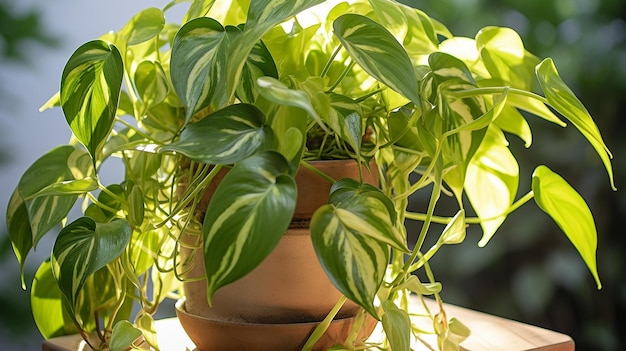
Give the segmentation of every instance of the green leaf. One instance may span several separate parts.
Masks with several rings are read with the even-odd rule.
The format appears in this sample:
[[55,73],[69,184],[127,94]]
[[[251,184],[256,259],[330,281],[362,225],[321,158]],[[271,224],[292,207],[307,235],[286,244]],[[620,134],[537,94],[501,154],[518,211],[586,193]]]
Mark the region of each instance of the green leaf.
[[382,305],[385,312],[382,316],[382,323],[383,329],[393,351],[407,351],[411,350],[410,340],[411,338],[411,321],[407,311],[399,308],[391,301],[385,301]]
[[237,86],[236,95],[239,100],[245,103],[254,103],[255,100],[258,93],[256,90],[257,79],[264,76],[278,78],[278,73],[277,68],[271,54],[263,42],[264,41],[259,41],[252,49],[243,67],[239,85]]
[[182,23],[186,23],[193,19],[207,15],[209,11],[212,7],[215,1],[216,0],[193,0],[182,22]]
[[218,99],[213,99],[214,103],[211,105],[220,106],[229,101],[234,94],[240,82],[243,68],[253,48],[270,29],[287,20],[293,16],[309,8],[322,2],[324,0],[257,0],[250,3],[247,18],[242,35],[233,39],[234,42],[223,52],[226,58],[224,64],[220,66],[220,71],[216,73],[217,77],[212,80],[219,82],[218,86],[222,94],[218,96]]
[[419,10],[395,1],[385,0],[369,0],[379,20],[379,22],[392,32],[405,47],[412,58],[422,55],[429,54],[437,50],[439,43],[434,25],[431,19],[423,12]]
[[80,179],[63,181],[52,184],[42,189],[41,190],[25,199],[26,200],[30,200],[37,197],[48,196],[73,195],[82,195],[88,192],[94,191],[98,189],[98,183],[96,179],[89,178]]
[[118,104],[123,76],[123,64],[121,55],[117,48],[99,40],[87,42],[78,48],[70,58],[63,71],[60,92],[61,105],[67,121],[76,138],[85,146],[94,159],[94,163],[98,160],[97,156],[104,142],[112,130]]
[[186,123],[190,120],[194,113],[210,105],[217,109],[227,105],[230,96],[226,90],[225,71],[231,59],[228,54],[229,47],[238,35],[242,34],[238,28],[230,26],[225,28],[213,18],[201,17],[190,21],[183,26],[176,35],[172,48],[170,73],[174,89],[186,108]]
[[489,128],[483,142],[472,159],[468,168],[465,183],[465,191],[472,206],[479,218],[483,219],[480,224],[483,231],[482,238],[479,243],[481,247],[486,245],[506,218],[505,214],[512,204],[517,193],[519,181],[519,167],[517,161],[511,152],[503,133],[496,128]]
[[134,16],[124,27],[120,32],[121,35],[125,36],[127,45],[136,45],[147,41],[159,35],[161,32],[165,24],[165,19],[162,10],[155,8],[146,8]]
[[370,236],[361,234],[352,230],[346,222],[340,217],[348,211],[338,211],[335,206],[328,204],[321,207],[314,213],[311,223],[311,234],[314,247],[318,258],[325,272],[337,289],[347,297],[362,307],[369,313],[378,319],[378,315],[374,306],[374,300],[377,292],[382,282],[389,258],[389,249],[388,245],[377,240]]
[[328,204],[318,209],[314,214],[311,221],[311,233],[313,244],[319,260],[326,273],[340,292],[361,306],[371,314],[377,316],[373,301],[383,278],[389,256],[389,244],[404,252],[408,251],[402,235],[396,231],[393,225],[395,218],[395,211],[392,204],[381,191],[370,185],[362,184],[350,179],[343,179],[333,185]]
[[307,112],[324,130],[330,133],[314,107],[308,95],[303,91],[289,88],[288,86],[276,79],[271,77],[260,77],[257,81],[259,92],[264,98],[273,103],[300,108]]
[[411,274],[405,283],[398,287],[398,289],[402,288],[406,288],[415,293],[422,295],[432,295],[438,293],[442,291],[442,284],[438,282],[432,283],[422,283],[417,276]]
[[335,34],[354,60],[369,74],[389,87],[407,98],[416,105],[420,106],[419,86],[412,62],[404,49],[391,34],[383,26],[364,16],[355,14],[345,14],[335,20],[333,27]]
[[532,183],[532,189],[535,196],[535,200],[539,207],[551,217],[563,231],[577,250],[583,259],[596,281],[598,289],[602,288],[597,269],[596,259],[597,241],[597,233],[595,223],[591,211],[582,197],[560,176],[545,166],[538,166],[533,174]]
[[242,277],[253,269],[273,250],[288,227],[295,208],[297,188],[293,178],[289,173],[289,165],[282,155],[273,151],[264,151],[248,158],[235,165],[219,184],[209,204],[203,226],[205,264],[208,288],[207,293],[209,302],[217,289]]
[[32,248],[36,247],[41,238],[66,217],[76,201],[77,194],[93,187],[92,180],[88,180],[86,187],[83,181],[77,181],[74,177],[88,177],[94,174],[89,155],[84,151],[78,150],[71,146],[61,146],[51,150],[33,163],[23,174],[15,191],[12,195],[6,213],[8,233],[15,253],[22,267],[27,255]]
[[141,116],[145,114],[147,109],[157,105],[164,101],[168,95],[169,91],[169,86],[167,77],[160,63],[159,62],[143,61],[137,67],[135,73],[135,86],[138,94],[144,106],[144,111],[141,112]]
[[612,156],[608,148],[605,144],[598,128],[587,110],[574,94],[572,91],[560,77],[552,60],[548,58],[543,61],[537,66],[536,71],[541,86],[545,94],[549,104],[562,115],[574,124],[575,127],[583,134],[599,155],[605,167],[609,177],[611,186],[615,190],[612,166],[610,160]]
[[493,78],[499,81],[504,85],[508,85],[519,89],[530,90],[532,87],[532,73],[534,68],[539,62],[538,58],[528,53],[525,49],[522,40],[517,32],[510,28],[489,26],[480,30],[476,36],[476,45],[485,66]]
[[129,348],[130,345],[142,335],[141,331],[133,326],[129,321],[125,320],[121,320],[116,323],[113,328],[109,345],[110,351],[123,351]]
[[253,37],[261,38],[266,31],[313,6],[323,2],[323,0],[256,0],[250,2],[250,6],[248,12],[246,26],[246,31],[253,33]]
[[65,299],[71,309],[75,310],[79,292],[89,276],[115,259],[122,253],[130,241],[131,233],[130,225],[125,220],[117,220],[107,223],[97,223],[89,217],[81,217],[61,230],[53,247],[51,260],[54,274]]
[[35,275],[32,286],[30,299],[33,318],[40,332],[45,339],[76,333],[76,329],[71,319],[64,312],[62,294],[52,273],[51,265],[49,260],[45,260],[39,267]]
[[253,154],[268,145],[273,145],[274,141],[273,134],[269,126],[265,125],[265,115],[253,105],[245,104],[238,104],[228,106],[209,115],[197,122],[188,125],[178,140],[161,148],[160,151],[174,151],[182,154],[193,160],[209,164],[233,164]]
[[457,213],[446,226],[443,231],[442,234],[438,240],[438,243],[445,245],[459,244],[463,242],[466,236],[465,210],[461,209]]

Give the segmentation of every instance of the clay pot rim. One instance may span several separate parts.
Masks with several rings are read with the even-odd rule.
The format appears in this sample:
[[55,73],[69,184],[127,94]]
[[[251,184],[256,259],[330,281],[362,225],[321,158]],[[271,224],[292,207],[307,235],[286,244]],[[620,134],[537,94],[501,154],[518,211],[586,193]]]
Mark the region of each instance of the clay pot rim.
[[[278,328],[292,327],[296,328],[303,327],[314,327],[320,324],[323,321],[300,322],[278,323],[264,323],[250,322],[232,321],[208,318],[190,313],[185,308],[185,303],[186,299],[184,297],[176,301],[175,308],[177,313],[180,313],[188,317],[193,319],[206,321],[207,323],[220,324],[226,326],[252,326],[256,325],[271,328],[273,327]],[[333,319],[333,322],[339,322],[352,320],[356,316],[350,316],[348,317]]]

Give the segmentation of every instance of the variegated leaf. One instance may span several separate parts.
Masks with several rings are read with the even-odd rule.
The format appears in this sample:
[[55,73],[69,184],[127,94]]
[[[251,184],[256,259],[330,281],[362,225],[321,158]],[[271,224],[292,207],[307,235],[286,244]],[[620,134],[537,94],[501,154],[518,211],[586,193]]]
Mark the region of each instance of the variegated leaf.
[[345,14],[335,20],[333,27],[336,35],[354,60],[369,74],[395,91],[403,95],[416,105],[420,104],[418,81],[411,60],[404,49],[387,29],[376,22],[364,16],[355,14]]
[[254,37],[261,38],[266,31],[313,6],[323,2],[323,0],[255,0],[250,3],[245,30],[250,33],[254,33]]
[[[62,146],[53,149],[38,159],[24,172],[15,192],[12,196],[7,209],[7,226],[9,235],[14,251],[21,266],[30,250],[35,246],[44,235],[65,218],[77,199],[77,195],[94,189],[93,172],[91,162],[83,162],[91,159],[84,150],[78,150],[71,146]],[[85,181],[74,177],[87,177]],[[85,182],[89,184],[81,184]]]
[[174,151],[182,154],[193,160],[209,164],[234,164],[267,146],[272,146],[274,142],[272,131],[265,123],[265,115],[253,105],[245,104],[238,104],[228,106],[207,116],[199,121],[191,124],[182,132],[178,140],[161,148],[160,151]]
[[367,222],[368,218],[354,219],[355,215],[347,209],[328,204],[321,207],[314,213],[311,223],[311,237],[318,258],[326,274],[338,290],[378,319],[378,315],[374,303],[375,296],[382,283],[389,258],[389,245],[378,240],[375,236],[364,234],[359,231],[363,226],[358,223]]
[[360,183],[352,179],[343,179],[333,184],[328,204],[316,211],[311,221],[311,233],[314,247],[322,266],[337,288],[345,295],[366,309],[372,315],[376,316],[373,304],[373,299],[382,280],[387,261],[385,259],[389,254],[389,245],[407,253],[405,240],[393,225],[396,217],[393,203],[378,189],[371,185]]
[[226,88],[226,74],[227,66],[232,58],[227,54],[236,37],[240,36],[241,32],[238,28],[230,26],[225,28],[220,23],[213,19],[205,17],[201,17],[190,21],[183,26],[176,35],[173,43],[170,70],[173,87],[186,108],[186,122],[190,120],[194,113],[210,105],[216,109],[227,105],[230,98]]
[[207,276],[207,299],[211,302],[213,294],[217,289],[242,277],[253,269],[273,250],[288,227],[295,208],[297,188],[293,177],[289,173],[290,169],[287,160],[277,152],[265,151],[256,154],[235,165],[219,184],[209,204],[203,226],[205,267]]
[[53,247],[51,259],[53,273],[63,294],[64,298],[71,310],[75,312],[78,295],[87,278],[94,273],[118,257],[125,249],[131,239],[131,229],[129,223],[123,220],[117,220],[107,223],[97,223],[89,217],[82,217],[62,228]]
[[605,167],[610,180],[611,186],[615,189],[611,160],[612,156],[604,142],[598,128],[587,110],[582,103],[560,77],[552,60],[546,59],[537,66],[536,71],[541,86],[551,107],[552,107],[572,123],[585,137],[597,152]]
[[123,75],[123,64],[121,55],[117,48],[100,40],[96,40],[87,43],[78,48],[71,57],[64,68],[61,80],[60,97],[61,105],[67,121],[74,135],[87,149],[94,159],[94,165],[98,160],[98,155],[103,143],[111,132],[115,118],[120,94]]
[[539,207],[551,217],[563,231],[580,254],[596,281],[598,289],[602,288],[597,269],[596,251],[597,247],[597,232],[592,213],[580,194],[560,176],[545,166],[539,166],[534,170],[532,181],[532,189],[535,196],[535,200]]
[[278,71],[270,52],[262,41],[258,41],[251,51],[243,67],[240,80],[236,90],[236,96],[241,102],[248,103],[254,103],[258,93],[256,89],[256,82],[258,78],[266,76],[278,79]]

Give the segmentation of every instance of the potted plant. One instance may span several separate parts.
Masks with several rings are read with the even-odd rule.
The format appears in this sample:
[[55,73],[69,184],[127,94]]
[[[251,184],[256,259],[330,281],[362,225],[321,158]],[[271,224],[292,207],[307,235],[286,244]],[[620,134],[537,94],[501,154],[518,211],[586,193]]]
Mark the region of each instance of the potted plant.
[[[43,236],[61,224],[49,261],[42,262],[31,287],[34,318],[44,337],[78,332],[96,349],[124,350],[140,337],[156,348],[153,316],[162,300],[188,293],[180,284],[203,278],[204,299],[213,309],[220,291],[246,277],[274,252],[295,218],[297,196],[317,192],[295,180],[305,171],[324,180],[328,192],[305,220],[318,263],[341,297],[317,325],[303,348],[311,349],[347,300],[355,306],[353,329],[358,331],[368,318],[381,322],[386,338],[380,346],[407,351],[412,330],[407,300],[410,294],[438,296],[442,288],[428,263],[443,245],[463,243],[467,225],[481,225],[483,247],[510,213],[532,199],[556,222],[578,250],[600,288],[596,264],[596,228],[586,201],[561,177],[544,165],[532,173],[532,188],[518,197],[519,164],[508,147],[507,137],[520,137],[529,148],[533,139],[526,118],[531,114],[563,127],[566,119],[580,131],[601,158],[613,187],[611,156],[591,116],[559,76],[552,60],[541,60],[527,51],[513,29],[486,26],[473,38],[454,37],[445,26],[423,12],[391,0],[342,2],[269,0],[231,1],[193,0],[180,25],[166,23],[164,13],[182,1],[174,1],[163,9],[147,8],[132,18],[125,27],[81,46],[71,56],[62,74],[60,90],[43,108],[60,106],[73,135],[71,142],[43,154],[22,176],[7,209],[7,223],[13,249],[21,265]],[[431,314],[441,350],[457,348],[469,331],[442,310]],[[339,159],[355,166],[351,177],[328,175],[315,164]],[[410,197],[421,192],[429,195],[424,214],[406,210]],[[456,213],[438,214],[437,203],[443,195],[457,200]],[[358,332],[348,332],[340,342],[344,348],[358,348]],[[106,184],[102,175],[107,168],[122,169],[119,179]],[[405,222],[419,222],[419,233],[407,233]],[[69,210],[82,198],[81,216],[74,217]],[[191,263],[201,254],[201,264]],[[426,247],[430,235],[434,244]]]

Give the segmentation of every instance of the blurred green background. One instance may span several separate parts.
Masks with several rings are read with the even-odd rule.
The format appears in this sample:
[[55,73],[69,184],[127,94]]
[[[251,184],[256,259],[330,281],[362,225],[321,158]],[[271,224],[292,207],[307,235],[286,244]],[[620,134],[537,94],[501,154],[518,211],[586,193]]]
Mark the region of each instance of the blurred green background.
[[[626,313],[626,233],[620,219],[626,218],[626,196],[623,191],[613,192],[598,158],[574,128],[561,129],[536,119],[530,119],[535,141],[529,152],[524,152],[522,142],[511,138],[512,147],[521,152],[521,174],[530,174],[539,163],[548,164],[580,191],[594,212],[599,233],[598,264],[604,289],[597,291],[593,280],[571,245],[555,224],[534,205],[527,204],[507,221],[485,249],[477,248],[480,233],[472,227],[464,244],[447,248],[432,262],[436,277],[444,284],[443,298],[448,302],[566,333],[575,339],[577,350],[626,350],[626,339],[622,318]],[[553,57],[562,76],[586,105],[596,120],[606,142],[613,153],[617,188],[624,185],[626,162],[622,161],[626,151],[625,124],[620,121],[626,110],[626,2],[622,0],[447,0],[403,0],[407,4],[421,9],[444,23],[457,35],[473,37],[480,28],[489,25],[512,27],[520,33],[527,48],[541,58]],[[49,47],[48,51],[60,50],[54,46],[63,41],[43,25],[36,5],[17,12],[8,0],[3,0],[0,5],[0,62],[29,66],[28,49],[34,45]],[[28,294],[20,290],[18,272],[6,272],[0,284],[0,339],[9,338],[20,349],[35,347],[41,342],[31,318]],[[0,266],[16,267],[4,227],[0,229]],[[0,168],[12,167],[12,145],[7,143],[3,129],[0,129]],[[6,109],[11,97],[11,89],[0,81],[0,109]],[[16,179],[3,179],[2,186],[13,189]],[[529,179],[523,179],[519,189],[528,189]],[[163,5],[146,1],[141,7]],[[28,107],[34,111],[39,105]],[[120,19],[126,20],[132,13]]]

